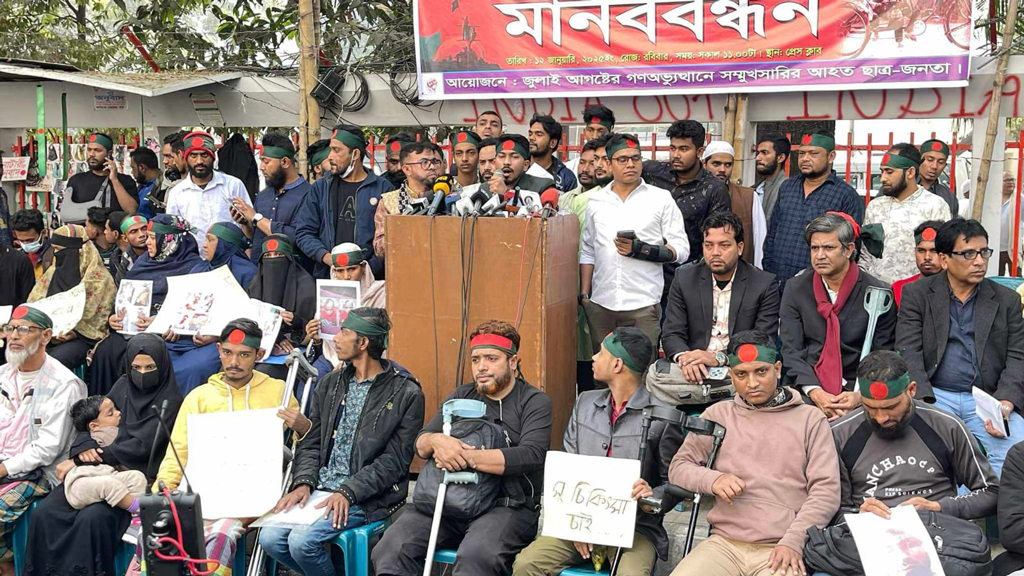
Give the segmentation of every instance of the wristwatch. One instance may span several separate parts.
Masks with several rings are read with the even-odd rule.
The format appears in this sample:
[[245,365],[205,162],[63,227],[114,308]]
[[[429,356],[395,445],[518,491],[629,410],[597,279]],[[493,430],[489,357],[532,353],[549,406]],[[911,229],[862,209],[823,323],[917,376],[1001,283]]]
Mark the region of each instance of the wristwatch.
[[255,213],[251,220],[251,223],[255,225],[265,217],[259,212]]
[[589,300],[591,296],[590,293],[580,293],[578,297],[578,303],[580,303],[581,304],[583,300]]
[[719,367],[727,366],[728,362],[728,358],[726,354],[720,351],[715,353],[715,359]]

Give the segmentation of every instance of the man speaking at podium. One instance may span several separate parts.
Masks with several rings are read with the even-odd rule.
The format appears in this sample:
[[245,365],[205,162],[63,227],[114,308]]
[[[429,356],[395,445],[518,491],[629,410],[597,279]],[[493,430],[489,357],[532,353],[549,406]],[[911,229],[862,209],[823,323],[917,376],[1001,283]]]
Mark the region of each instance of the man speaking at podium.
[[530,144],[526,138],[517,134],[508,134],[498,137],[496,149],[496,168],[489,180],[482,183],[481,190],[490,194],[503,194],[508,190],[530,191],[539,194],[555,186],[554,180],[526,174],[530,161]]

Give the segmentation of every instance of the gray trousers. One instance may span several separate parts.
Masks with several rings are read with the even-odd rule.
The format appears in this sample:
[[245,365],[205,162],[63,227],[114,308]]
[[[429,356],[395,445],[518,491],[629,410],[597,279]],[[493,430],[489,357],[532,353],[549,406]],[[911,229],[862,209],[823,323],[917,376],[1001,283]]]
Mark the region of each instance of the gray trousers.
[[635,327],[641,330],[651,340],[653,352],[650,360],[651,364],[658,358],[659,340],[661,329],[661,305],[657,304],[631,311],[612,311],[593,302],[586,302],[583,307],[587,316],[594,352],[600,351],[603,339],[611,332],[618,327]]

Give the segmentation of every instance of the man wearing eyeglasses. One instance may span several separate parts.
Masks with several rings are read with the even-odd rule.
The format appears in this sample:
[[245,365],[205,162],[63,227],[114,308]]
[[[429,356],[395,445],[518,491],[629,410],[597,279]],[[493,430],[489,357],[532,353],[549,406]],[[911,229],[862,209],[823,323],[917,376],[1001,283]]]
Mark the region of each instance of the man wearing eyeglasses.
[[[961,418],[985,449],[993,469],[999,476],[1009,447],[1024,439],[1024,418],[1019,414],[1024,402],[1024,321],[1020,297],[1013,291],[985,277],[989,260],[994,252],[988,245],[988,233],[978,221],[957,218],[940,225],[934,242],[944,271],[906,286],[903,291],[896,333],[897,349],[903,353],[912,380],[917,382],[917,397]],[[999,399],[1002,418],[983,420],[975,413],[974,386]]]
[[375,253],[378,258],[384,258],[386,248],[385,219],[388,215],[409,213],[413,206],[413,201],[425,197],[432,188],[439,175],[443,173],[443,154],[439,146],[429,141],[406,144],[401,149],[400,160],[406,180],[398,190],[384,193],[381,197],[374,216],[375,230],[373,244]]
[[[587,203],[580,259],[580,302],[583,306],[589,323],[593,349],[600,349],[603,338],[618,327],[636,327],[643,331],[652,342],[658,342],[660,334],[661,301],[664,285],[663,265],[667,263],[681,263],[687,260],[690,247],[682,215],[668,190],[647,184],[641,177],[643,162],[638,140],[630,135],[616,134],[611,137],[605,146],[613,178],[610,184],[592,193]],[[646,363],[655,361],[653,355]]]
[[85,397],[86,386],[67,368],[45,352],[52,335],[52,320],[44,311],[32,305],[21,305],[14,309],[10,322],[0,329],[6,342],[6,363],[0,370],[0,420],[6,423],[0,433],[0,515],[0,573],[13,574],[12,536],[16,522],[31,504],[59,484],[55,471],[55,463],[67,460],[73,431],[68,409],[75,402]]

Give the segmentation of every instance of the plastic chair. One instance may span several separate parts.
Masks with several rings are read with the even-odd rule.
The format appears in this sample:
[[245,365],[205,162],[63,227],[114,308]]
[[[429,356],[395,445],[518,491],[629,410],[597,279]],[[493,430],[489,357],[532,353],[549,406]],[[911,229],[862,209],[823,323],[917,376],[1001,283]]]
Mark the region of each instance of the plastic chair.
[[1024,278],[1017,277],[1013,277],[993,276],[994,277],[989,277],[989,279],[1001,285],[1009,288],[1015,290],[1024,282]]
[[444,549],[435,551],[434,560],[434,564],[446,564],[450,565],[455,563],[457,551],[450,549]]
[[[578,566],[565,569],[560,573],[560,576],[592,576],[609,574],[609,570],[595,571],[590,563],[586,563]],[[454,564],[457,556],[457,551],[450,549],[443,549],[435,552],[434,559],[434,564],[445,564],[450,565]]]
[[15,575],[20,576],[23,572],[29,527],[30,518],[31,514],[38,504],[38,499],[31,503],[27,509],[16,522],[12,538],[12,544],[14,553]]
[[[330,544],[339,547],[342,553],[346,576],[365,576],[369,575],[370,556],[369,552],[371,540],[381,535],[391,523],[391,517],[382,520],[342,531]],[[276,573],[277,561],[267,556],[267,575],[272,576]]]

